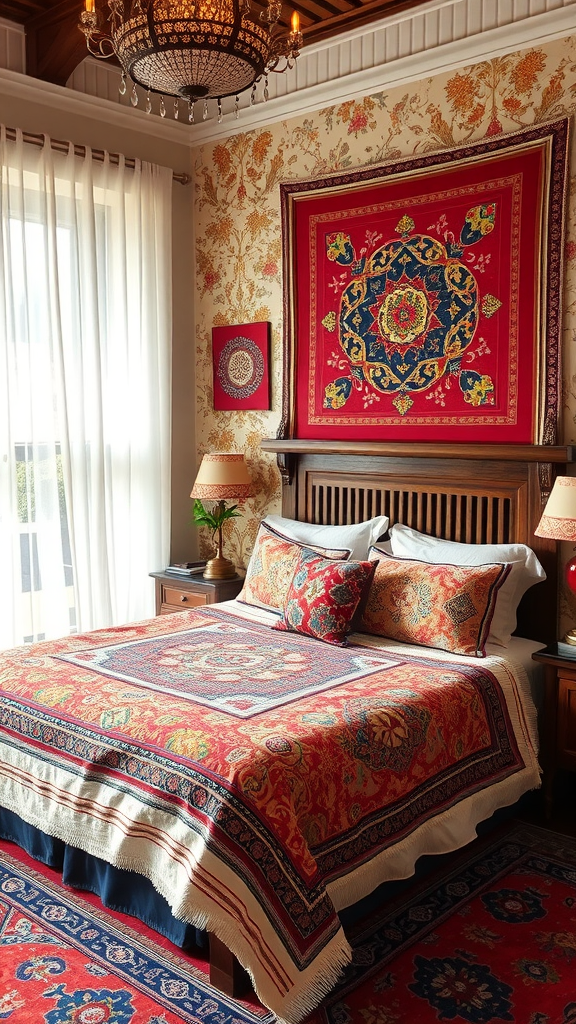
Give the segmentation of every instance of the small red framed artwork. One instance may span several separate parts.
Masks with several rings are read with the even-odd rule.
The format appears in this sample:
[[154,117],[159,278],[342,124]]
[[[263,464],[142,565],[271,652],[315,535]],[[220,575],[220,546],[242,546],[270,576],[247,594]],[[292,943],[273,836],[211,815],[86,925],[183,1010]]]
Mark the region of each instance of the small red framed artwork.
[[214,327],[212,331],[213,357],[214,410],[266,410],[270,408],[269,358],[270,342],[270,325],[267,321],[249,324]]
[[281,189],[285,296],[283,428],[286,437],[349,440],[527,443],[555,443],[557,433],[561,319],[563,223],[569,121],[563,120],[452,150],[311,181],[283,183]]

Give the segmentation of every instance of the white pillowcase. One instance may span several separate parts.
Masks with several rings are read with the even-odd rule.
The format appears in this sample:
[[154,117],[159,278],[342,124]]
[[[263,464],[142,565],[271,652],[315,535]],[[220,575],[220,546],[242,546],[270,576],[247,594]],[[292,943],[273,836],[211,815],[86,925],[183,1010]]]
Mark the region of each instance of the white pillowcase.
[[262,521],[269,524],[288,538],[304,544],[336,548],[347,548],[351,550],[350,559],[367,560],[370,547],[386,532],[389,522],[388,517],[384,515],[356,524],[337,526],[306,523],[271,514]]
[[506,647],[516,627],[516,611],[523,594],[538,581],[546,579],[546,573],[531,548],[522,544],[468,544],[445,540],[427,535],[401,524],[395,524],[390,531],[392,554],[419,558],[436,564],[479,565],[490,562],[503,562],[512,564],[511,571],[498,592],[495,610],[490,629],[489,641]]

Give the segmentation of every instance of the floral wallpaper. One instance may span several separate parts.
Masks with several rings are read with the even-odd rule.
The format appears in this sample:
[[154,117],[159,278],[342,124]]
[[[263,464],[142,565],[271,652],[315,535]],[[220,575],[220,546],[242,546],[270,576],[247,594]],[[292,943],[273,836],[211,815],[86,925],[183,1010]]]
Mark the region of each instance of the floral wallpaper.
[[[198,451],[244,450],[254,481],[255,496],[247,501],[243,517],[232,521],[226,540],[226,554],[242,567],[247,563],[261,517],[269,511],[280,512],[281,484],[274,457],[259,451],[260,438],[276,435],[281,411],[282,292],[279,181],[319,177],[324,174],[448,148],[572,114],[576,108],[576,39],[576,35],[541,47],[513,53],[356,100],[321,109],[312,116],[291,119],[200,148],[195,153],[196,294],[195,299],[196,393],[196,432]],[[272,400],[269,412],[214,412],[212,396],[211,326],[263,320],[272,323],[271,379]],[[576,438],[576,164],[572,157],[566,244],[563,347],[563,442],[575,442]],[[209,550],[209,537],[200,539],[204,554]]]

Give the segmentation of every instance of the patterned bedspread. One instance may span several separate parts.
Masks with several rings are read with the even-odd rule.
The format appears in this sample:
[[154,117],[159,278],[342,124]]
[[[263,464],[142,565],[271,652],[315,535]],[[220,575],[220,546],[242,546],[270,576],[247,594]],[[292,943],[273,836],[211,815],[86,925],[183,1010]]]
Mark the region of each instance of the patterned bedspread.
[[72,845],[149,877],[178,917],[218,934],[249,971],[260,999],[284,1021],[298,1022],[322,999],[352,955],[336,911],[366,894],[385,878],[405,876],[420,853],[446,851],[473,837],[475,823],[540,783],[530,717],[514,672],[501,658],[475,661],[424,651],[416,658],[356,635],[348,648],[334,648],[234,615],[223,605],[10,651],[0,655],[0,803],[34,825]]

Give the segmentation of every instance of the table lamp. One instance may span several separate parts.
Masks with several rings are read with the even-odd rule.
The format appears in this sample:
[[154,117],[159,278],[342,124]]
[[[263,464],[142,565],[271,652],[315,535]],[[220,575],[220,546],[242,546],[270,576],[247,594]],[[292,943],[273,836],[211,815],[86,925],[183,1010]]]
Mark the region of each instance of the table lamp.
[[[540,521],[534,532],[536,536],[557,540],[576,542],[576,477],[558,476],[555,481]],[[576,555],[567,562],[565,569],[565,576],[567,585],[571,592],[576,593]],[[565,643],[576,645],[576,629],[572,629],[563,637]]]
[[[240,515],[237,503],[231,506],[227,504],[228,499],[237,499],[241,501],[251,495],[251,482],[243,454],[229,453],[211,453],[203,456],[190,496],[194,498],[193,518],[196,525],[208,526],[212,533],[212,537],[217,536],[217,555],[207,562],[203,575],[207,579],[227,579],[236,576],[236,568],[233,562],[223,556],[222,551],[223,540],[222,528],[225,521]],[[204,505],[205,499],[214,503],[212,510],[207,510]]]

